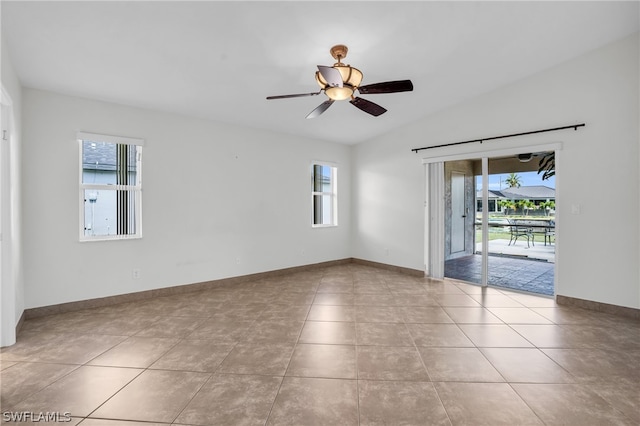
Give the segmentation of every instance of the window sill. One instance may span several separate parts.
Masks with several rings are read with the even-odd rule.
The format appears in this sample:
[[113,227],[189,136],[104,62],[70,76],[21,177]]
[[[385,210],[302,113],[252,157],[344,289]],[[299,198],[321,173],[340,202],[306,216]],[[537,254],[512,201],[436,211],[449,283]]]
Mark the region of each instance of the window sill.
[[107,235],[105,236],[99,236],[91,237],[81,236],[79,240],[80,243],[89,242],[110,241],[127,240],[142,239],[142,235]]

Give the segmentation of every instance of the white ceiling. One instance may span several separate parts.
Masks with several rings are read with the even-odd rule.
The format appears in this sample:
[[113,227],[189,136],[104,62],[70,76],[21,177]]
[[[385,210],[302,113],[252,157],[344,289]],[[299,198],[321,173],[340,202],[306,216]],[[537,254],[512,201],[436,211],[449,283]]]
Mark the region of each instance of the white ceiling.
[[[620,2],[286,2],[141,2],[17,2],[1,1],[2,30],[13,64],[24,86],[68,94],[348,144],[357,143],[417,120],[434,112],[538,72],[639,30],[639,2]],[[325,100],[325,96],[266,101],[265,96],[318,91],[314,78],[317,65],[333,65],[329,50],[334,44],[345,44],[350,48],[346,62],[364,71],[363,84],[411,78],[416,89],[406,93],[362,95],[389,110],[376,119],[345,102],[337,102],[319,118],[306,120],[305,115]]]

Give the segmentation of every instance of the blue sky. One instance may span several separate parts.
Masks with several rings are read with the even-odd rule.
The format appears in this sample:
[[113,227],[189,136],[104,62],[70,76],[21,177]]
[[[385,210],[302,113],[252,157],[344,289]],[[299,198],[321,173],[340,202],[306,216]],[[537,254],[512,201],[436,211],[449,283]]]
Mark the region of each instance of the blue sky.
[[[535,172],[520,172],[516,173],[520,178],[521,186],[543,185],[551,188],[555,188],[555,176],[543,181],[541,178],[542,174]],[[504,181],[509,176],[509,173],[489,175],[489,190],[498,190],[507,188],[508,186]],[[482,189],[482,177],[478,176],[476,181],[478,190]]]

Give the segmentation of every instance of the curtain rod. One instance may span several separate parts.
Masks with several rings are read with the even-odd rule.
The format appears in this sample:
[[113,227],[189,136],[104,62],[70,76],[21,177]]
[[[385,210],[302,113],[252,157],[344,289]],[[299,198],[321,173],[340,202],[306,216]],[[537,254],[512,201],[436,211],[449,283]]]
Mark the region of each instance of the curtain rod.
[[478,142],[482,143],[485,141],[506,138],[540,133],[556,131],[568,129],[572,128],[577,131],[579,127],[585,127],[585,122],[580,124],[571,125],[560,127],[531,131],[500,136],[496,136],[479,139],[457,142],[438,145],[426,147],[412,149],[413,152],[417,153],[418,151],[436,148],[458,145]]

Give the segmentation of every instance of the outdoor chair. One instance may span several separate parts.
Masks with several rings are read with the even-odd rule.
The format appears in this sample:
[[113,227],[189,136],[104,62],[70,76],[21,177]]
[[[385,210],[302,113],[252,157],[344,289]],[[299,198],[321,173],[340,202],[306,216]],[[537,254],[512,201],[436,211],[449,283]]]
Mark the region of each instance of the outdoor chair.
[[555,237],[555,222],[556,221],[552,220],[548,222],[550,226],[553,226],[553,228],[547,228],[544,236],[545,238],[545,247],[547,244],[547,239],[550,245],[552,241],[551,242],[552,237]]
[[516,220],[509,220],[510,236],[509,247],[513,242],[514,246],[519,237],[525,237],[527,240],[527,248],[531,247],[530,246],[530,241],[534,246],[534,239],[533,232],[531,227],[527,225],[518,225]]

